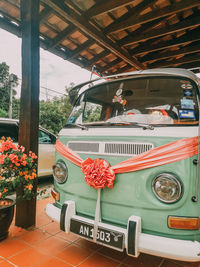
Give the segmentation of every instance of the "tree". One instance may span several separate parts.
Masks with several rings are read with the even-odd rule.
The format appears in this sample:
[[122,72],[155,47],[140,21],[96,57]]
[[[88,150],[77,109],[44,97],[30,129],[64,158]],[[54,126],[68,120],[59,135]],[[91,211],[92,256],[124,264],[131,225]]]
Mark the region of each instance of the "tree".
[[[69,101],[68,92],[74,85],[73,83],[70,83],[69,87],[66,87],[66,96],[60,97],[62,98],[55,97],[51,100],[45,101],[44,100],[40,101],[40,123],[43,127],[56,134],[61,130],[66,122],[71,110],[71,106]],[[13,91],[13,102],[12,117],[18,120],[19,116],[19,112],[20,100],[16,98],[16,92],[14,89],[18,84],[18,77],[15,75],[9,72],[9,66],[4,62],[0,64],[0,117],[8,117],[10,90],[11,88]]]
[[67,95],[66,97],[58,98],[56,97],[52,99],[54,100],[43,101],[45,100],[40,101],[40,125],[45,128],[54,133],[54,134],[58,134],[58,132],[62,129],[66,122],[71,110],[71,106],[69,102],[69,98]]
[[8,118],[8,113],[4,110],[0,108],[0,117],[6,118],[7,116]]
[[[13,95],[13,99],[14,99],[17,93],[14,89],[18,84],[18,78],[16,75],[9,72],[9,67],[5,62],[1,62],[3,63],[0,63],[0,109],[5,112],[8,113],[9,108],[10,90],[12,90]],[[1,112],[1,115],[5,114]]]

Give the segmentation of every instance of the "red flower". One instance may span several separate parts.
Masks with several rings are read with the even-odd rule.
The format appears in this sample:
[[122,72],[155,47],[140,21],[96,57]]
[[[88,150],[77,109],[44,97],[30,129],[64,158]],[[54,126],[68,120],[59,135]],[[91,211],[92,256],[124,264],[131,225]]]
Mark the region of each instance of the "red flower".
[[82,164],[82,168],[81,169],[82,171],[85,175],[85,180],[87,184],[96,189],[100,189],[105,187],[106,185],[108,188],[112,188],[115,179],[115,175],[114,171],[110,168],[110,166],[108,162],[102,159],[98,159],[92,160],[91,158],[87,158]]
[[4,164],[4,160],[6,157],[6,155],[0,155],[0,163],[1,165]]
[[3,153],[4,151],[8,151],[10,149],[14,149],[14,150],[18,148],[11,142],[13,141],[7,140],[1,143],[0,152]]

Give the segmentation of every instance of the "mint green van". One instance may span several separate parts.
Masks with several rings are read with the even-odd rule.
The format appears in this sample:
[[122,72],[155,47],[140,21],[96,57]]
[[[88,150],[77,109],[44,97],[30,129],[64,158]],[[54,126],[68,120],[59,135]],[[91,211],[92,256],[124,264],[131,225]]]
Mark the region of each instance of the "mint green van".
[[200,239],[199,220],[200,214],[199,149],[200,134],[199,119],[199,97],[200,81],[196,75],[186,69],[160,69],[131,72],[94,80],[75,87],[69,93],[73,108],[66,125],[60,132],[57,141],[55,163],[53,167],[54,179],[54,187],[52,194],[56,203],[47,205],[46,210],[47,215],[60,224],[60,229],[67,233],[71,232],[81,237],[120,251],[126,250],[128,255],[135,257],[143,253],[185,261],[200,261]]

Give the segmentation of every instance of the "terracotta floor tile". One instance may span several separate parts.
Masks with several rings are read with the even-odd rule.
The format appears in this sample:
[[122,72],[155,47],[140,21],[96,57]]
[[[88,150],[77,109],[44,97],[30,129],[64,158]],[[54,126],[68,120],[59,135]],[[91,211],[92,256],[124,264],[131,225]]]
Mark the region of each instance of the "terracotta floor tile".
[[99,245],[98,244],[88,240],[82,238],[78,239],[75,243],[76,243],[81,246],[87,249],[90,249],[94,251],[96,250],[100,250],[102,247],[103,246]]
[[107,247],[103,247],[97,252],[99,253],[114,259],[115,260],[121,261],[126,257],[127,257],[126,251],[124,249],[124,252],[121,252]]
[[163,262],[161,266],[164,267],[179,267],[182,265],[177,264],[174,262],[172,262],[167,260]]
[[35,266],[39,267],[70,267],[73,265],[70,265],[60,260],[55,258],[50,258],[52,259],[49,259],[44,262]]
[[55,256],[66,261],[74,265],[77,265],[87,258],[91,253],[94,253],[91,250],[83,248],[77,245],[73,244],[66,248],[61,252],[60,252]]
[[173,260],[165,259],[162,265],[160,266],[163,267],[200,267],[200,263],[198,262],[189,262],[177,261]]
[[40,262],[45,260],[49,258],[50,256],[46,255],[48,254],[43,253],[38,250],[34,248],[29,248],[10,258],[9,259],[11,262],[15,264],[19,267],[30,267],[35,266],[35,265],[40,263]]
[[181,265],[181,266],[188,267],[200,267],[200,262],[191,262],[177,261],[169,260],[171,261]]
[[13,225],[10,226],[9,231],[9,236],[13,238],[14,237],[18,237],[24,235],[27,231],[27,230],[20,227],[18,227],[13,224]]
[[6,261],[2,261],[4,262],[0,262],[0,267],[13,267],[17,265],[13,265],[13,264]]
[[200,267],[200,262],[189,262],[185,264],[184,267]]
[[60,251],[62,251],[65,247],[69,245],[69,242],[60,238],[59,238],[52,236],[48,238],[43,240],[40,242],[35,244],[36,247],[41,251],[46,252],[44,253],[49,253],[49,255],[54,255]]
[[37,205],[36,208],[37,214],[41,212],[44,212],[45,209],[47,204],[50,203],[54,203],[55,202],[53,198],[51,197],[52,198],[48,198],[37,201]]
[[29,231],[20,237],[20,239],[21,239],[26,242],[30,244],[34,244],[47,238],[50,237],[50,234],[37,229],[33,229],[35,230]]
[[113,260],[103,256],[99,254],[94,254],[85,261],[78,266],[81,267],[93,267],[91,266],[100,267],[115,267],[119,266],[119,262],[117,262]]
[[36,227],[40,227],[44,225],[46,225],[52,222],[52,220],[43,212],[44,213],[37,214],[36,219]]
[[140,254],[138,258],[134,258],[129,256],[126,256],[125,260],[123,260],[123,263],[127,264],[134,267],[147,267],[147,263],[148,263],[148,267],[156,267],[160,265],[160,264],[163,260],[162,258],[149,255],[145,254]]
[[0,244],[0,256],[2,256],[6,258],[11,256],[21,251],[30,247],[29,245],[20,240],[16,239],[12,239],[12,240],[1,243]]
[[68,234],[62,231],[58,233],[54,236],[60,237],[58,238],[62,238],[68,241],[69,242],[73,242],[79,239],[79,237],[72,233],[68,233]]
[[52,222],[48,224],[41,227],[39,228],[41,229],[52,235],[54,235],[60,232],[61,231],[60,229],[60,225],[56,222]]

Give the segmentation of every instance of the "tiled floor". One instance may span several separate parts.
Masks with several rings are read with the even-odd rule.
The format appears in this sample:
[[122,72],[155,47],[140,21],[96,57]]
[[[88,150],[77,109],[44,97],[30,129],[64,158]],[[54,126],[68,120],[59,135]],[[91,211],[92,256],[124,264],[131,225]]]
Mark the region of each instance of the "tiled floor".
[[137,259],[129,257],[124,253],[118,252],[79,238],[72,234],[67,234],[61,231],[58,224],[52,221],[45,215],[44,210],[47,203],[53,201],[51,198],[50,198],[37,201],[37,210],[36,227],[28,230],[21,229],[12,225],[10,229],[10,233],[8,238],[0,243],[0,267],[11,267],[15,266],[22,267],[32,267],[36,266],[41,267],[70,267],[74,266],[87,267],[126,267],[130,266],[135,267],[178,267],[182,266],[186,267],[200,267],[200,263],[190,263],[170,260],[142,254]]

